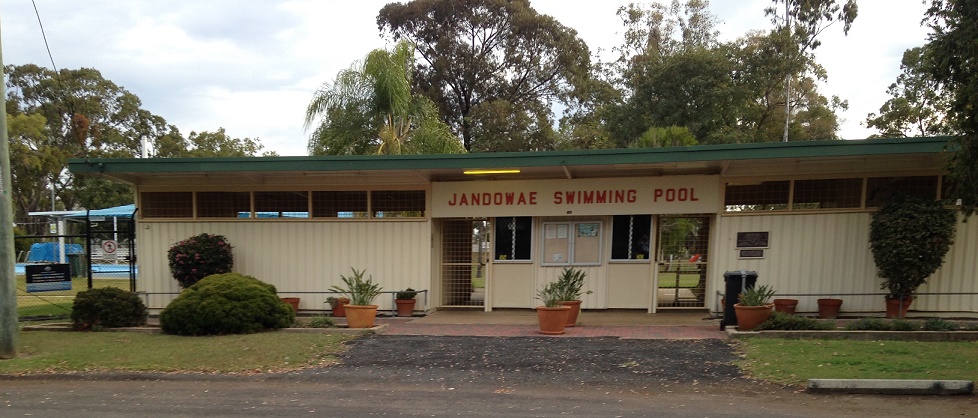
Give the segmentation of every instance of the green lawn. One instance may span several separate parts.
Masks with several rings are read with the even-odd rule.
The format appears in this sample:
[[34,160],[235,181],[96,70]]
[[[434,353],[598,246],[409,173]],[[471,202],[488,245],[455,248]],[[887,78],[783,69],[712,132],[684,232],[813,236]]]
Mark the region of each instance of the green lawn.
[[9,374],[84,371],[146,371],[224,373],[247,373],[291,370],[313,365],[327,364],[334,361],[335,355],[345,350],[343,342],[354,337],[347,334],[306,334],[271,332],[246,335],[191,337],[122,332],[68,332],[28,331],[19,333],[19,354],[17,358],[0,361],[0,374]]
[[779,383],[804,384],[811,378],[854,379],[945,379],[978,381],[978,342],[922,342],[888,341],[814,340],[798,340],[752,338],[743,340],[742,349],[745,356],[741,366],[756,378]]
[[[65,291],[37,292],[27,293],[26,288],[26,278],[22,275],[16,277],[16,295],[18,310],[18,317],[69,315],[74,298],[77,293],[88,289],[87,277],[73,277],[72,282],[72,289]],[[95,279],[92,286],[96,288],[113,287],[129,290],[129,279]]]
[[[700,277],[699,273],[681,273],[679,276],[679,288],[695,288],[699,282]],[[676,288],[676,272],[660,272],[658,278],[659,289],[670,288]]]

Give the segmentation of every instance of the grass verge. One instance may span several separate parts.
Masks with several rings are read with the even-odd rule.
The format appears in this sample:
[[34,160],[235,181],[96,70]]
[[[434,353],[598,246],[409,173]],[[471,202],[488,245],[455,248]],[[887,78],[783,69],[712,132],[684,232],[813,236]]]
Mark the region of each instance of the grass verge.
[[19,333],[19,354],[17,358],[0,361],[0,374],[20,374],[89,371],[144,371],[212,373],[252,373],[285,371],[335,362],[335,355],[345,350],[343,342],[355,336],[340,334],[298,334],[274,332],[240,335],[193,337],[121,332],[58,332],[33,331]]
[[[56,291],[27,293],[25,276],[21,275],[16,277],[16,294],[18,318],[45,316],[58,317],[66,317],[70,315],[74,299],[78,292],[88,290],[87,277],[73,277],[72,282],[72,289],[65,291]],[[94,279],[92,288],[114,287],[128,290],[130,286],[128,279]]]
[[753,338],[743,340],[741,347],[745,357],[740,366],[755,378],[778,383],[805,385],[810,378],[845,379],[945,379],[978,381],[978,342],[861,341],[839,340],[798,340]]

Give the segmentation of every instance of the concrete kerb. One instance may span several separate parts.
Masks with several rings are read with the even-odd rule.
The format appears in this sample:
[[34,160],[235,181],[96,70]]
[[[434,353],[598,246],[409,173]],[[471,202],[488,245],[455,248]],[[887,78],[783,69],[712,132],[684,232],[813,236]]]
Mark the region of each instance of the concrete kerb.
[[732,327],[726,327],[727,337],[738,338],[771,338],[794,339],[821,339],[844,340],[875,341],[909,341],[932,342],[947,342],[978,341],[978,331],[876,331],[818,330],[809,330],[787,331],[776,330],[762,331],[740,331]]
[[[295,333],[303,333],[322,334],[329,333],[352,334],[383,333],[387,328],[388,324],[378,324],[371,328],[348,328],[343,326],[326,328],[282,328],[276,332]],[[24,326],[22,331],[42,331],[71,332],[75,331],[72,323],[51,323],[47,324],[43,324]],[[141,327],[125,327],[103,328],[101,332],[132,332],[156,334],[161,334],[161,329],[157,326],[143,326]]]
[[891,395],[970,395],[974,393],[974,382],[963,380],[910,380],[888,379],[808,379],[808,391],[814,393],[876,394]]

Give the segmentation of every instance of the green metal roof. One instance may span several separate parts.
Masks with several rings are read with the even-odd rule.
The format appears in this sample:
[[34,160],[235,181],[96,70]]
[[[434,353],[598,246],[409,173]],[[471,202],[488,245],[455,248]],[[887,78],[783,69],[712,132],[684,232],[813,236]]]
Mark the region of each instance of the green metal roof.
[[910,154],[932,154],[944,151],[951,137],[927,137],[921,138],[817,141],[708,145],[683,147],[524,152],[512,153],[488,153],[425,155],[310,156],[214,158],[98,158],[69,160],[68,169],[75,174],[101,173],[109,176],[113,173],[130,173],[250,172],[327,171],[338,172],[351,171],[420,170],[495,168],[513,168],[642,164],[778,159]]

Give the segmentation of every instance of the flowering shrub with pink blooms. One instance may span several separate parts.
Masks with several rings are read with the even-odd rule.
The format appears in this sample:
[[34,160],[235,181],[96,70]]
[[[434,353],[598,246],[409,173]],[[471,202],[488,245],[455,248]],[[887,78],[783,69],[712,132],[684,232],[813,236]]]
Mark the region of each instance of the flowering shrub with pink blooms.
[[225,236],[205,233],[188,238],[173,245],[168,252],[169,266],[172,274],[182,288],[188,288],[204,277],[215,274],[230,273],[233,265],[232,247]]

